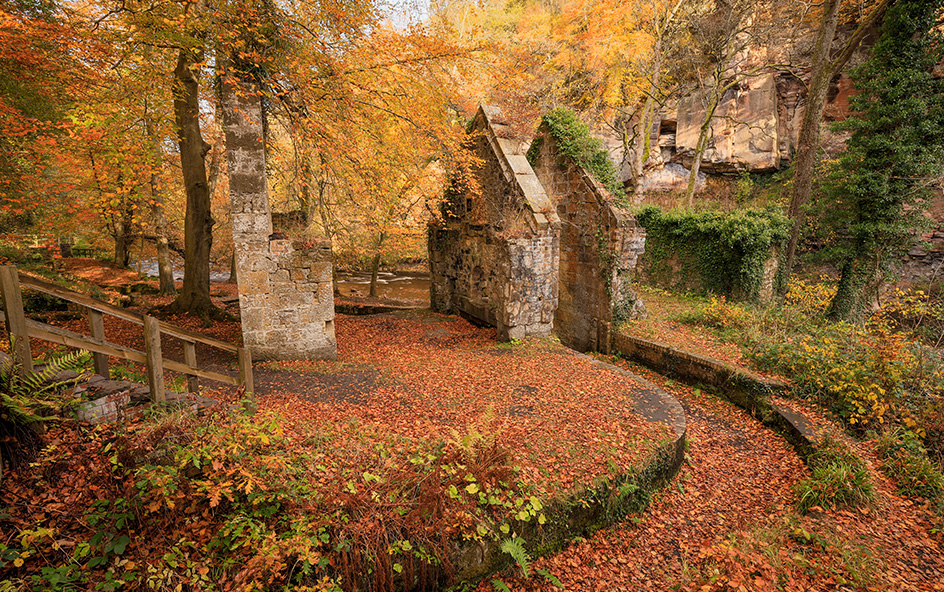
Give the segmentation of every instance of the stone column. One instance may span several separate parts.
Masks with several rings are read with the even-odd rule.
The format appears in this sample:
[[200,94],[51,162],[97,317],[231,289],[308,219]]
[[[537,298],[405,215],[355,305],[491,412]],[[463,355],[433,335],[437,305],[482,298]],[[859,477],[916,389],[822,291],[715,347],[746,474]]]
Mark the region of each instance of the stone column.
[[267,191],[262,100],[258,87],[251,78],[241,76],[226,65],[222,94],[227,148],[233,234],[244,344],[256,359],[336,359],[331,252],[330,243],[309,244],[294,243],[282,235],[273,234]]

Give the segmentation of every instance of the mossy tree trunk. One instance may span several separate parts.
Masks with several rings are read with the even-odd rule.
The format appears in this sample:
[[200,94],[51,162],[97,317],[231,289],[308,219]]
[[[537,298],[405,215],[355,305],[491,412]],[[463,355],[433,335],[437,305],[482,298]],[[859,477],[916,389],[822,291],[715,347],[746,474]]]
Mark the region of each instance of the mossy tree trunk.
[[841,0],[826,0],[816,40],[811,64],[812,70],[806,104],[797,145],[797,152],[793,163],[794,177],[788,213],[793,223],[786,251],[784,280],[781,284],[781,298],[785,295],[787,285],[795,263],[795,255],[799,237],[805,218],[804,208],[810,199],[818,156],[822,122],[830,83],[840,72],[873,25],[880,20],[893,0],[884,0],[862,21],[837,58],[830,62],[829,57],[838,21]]

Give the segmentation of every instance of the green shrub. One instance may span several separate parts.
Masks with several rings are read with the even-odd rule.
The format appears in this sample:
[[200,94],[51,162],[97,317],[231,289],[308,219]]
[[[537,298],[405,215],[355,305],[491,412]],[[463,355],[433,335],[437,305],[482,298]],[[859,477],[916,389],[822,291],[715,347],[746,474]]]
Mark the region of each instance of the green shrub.
[[[746,209],[729,212],[718,211],[662,210],[655,206],[645,206],[636,216],[638,222],[646,228],[647,240],[644,258],[646,273],[650,280],[662,286],[688,289],[751,301],[759,300],[765,273],[765,265],[771,254],[771,249],[782,245],[788,236],[791,222],[777,209]],[[675,269],[673,261],[681,267]]]
[[804,513],[817,506],[824,509],[870,505],[875,499],[875,490],[866,465],[848,446],[828,436],[824,436],[816,446],[808,461],[812,476],[796,485],[798,510]]
[[882,460],[881,469],[889,476],[895,479],[899,493],[909,497],[923,497],[933,502],[940,510],[944,512],[944,476],[934,462],[928,458],[927,452],[917,434],[897,427],[881,435],[876,442],[876,448]]

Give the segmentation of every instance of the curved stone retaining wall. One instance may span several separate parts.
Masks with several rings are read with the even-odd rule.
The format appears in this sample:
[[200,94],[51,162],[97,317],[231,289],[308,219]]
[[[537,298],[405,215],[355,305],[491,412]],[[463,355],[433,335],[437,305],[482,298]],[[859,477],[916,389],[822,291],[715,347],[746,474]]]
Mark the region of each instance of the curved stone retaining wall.
[[[642,385],[642,390],[634,394],[634,408],[649,421],[661,422],[670,428],[671,436],[645,462],[614,480],[599,479],[587,487],[581,487],[556,497],[545,504],[546,525],[539,525],[536,521],[516,522],[511,525],[531,557],[538,557],[558,550],[575,537],[584,536],[617,522],[631,512],[642,511],[648,504],[652,493],[672,479],[678,472],[684,457],[686,429],[685,413],[679,401],[657,386],[633,374],[607,364],[608,369],[622,373],[629,379]],[[510,565],[514,560],[500,549],[501,541],[458,542],[451,557],[456,581],[472,584]],[[596,364],[605,364],[595,359]]]
[[802,458],[806,460],[819,436],[811,423],[799,413],[771,400],[769,396],[784,392],[790,387],[784,382],[764,377],[718,360],[672,347],[666,344],[617,332],[613,337],[612,351],[665,375],[675,377],[689,383],[712,386],[719,394],[732,403],[746,410],[765,425],[780,433],[795,449]]

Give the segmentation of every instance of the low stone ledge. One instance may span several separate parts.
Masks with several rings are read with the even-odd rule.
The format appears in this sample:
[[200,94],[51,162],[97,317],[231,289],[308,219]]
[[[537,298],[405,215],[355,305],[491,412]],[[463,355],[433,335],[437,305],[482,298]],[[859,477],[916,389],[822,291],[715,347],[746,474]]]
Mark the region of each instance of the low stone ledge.
[[361,316],[397,312],[417,309],[418,307],[400,306],[371,304],[349,303],[335,303],[335,312],[353,316]]
[[[593,358],[595,364],[605,364],[610,370],[618,372],[642,386],[642,390],[634,394],[633,403],[636,410],[648,420],[662,423],[669,427],[672,435],[655,450],[651,456],[639,465],[613,480],[599,478],[588,486],[580,487],[554,497],[545,503],[546,524],[540,526],[536,520],[511,522],[511,526],[530,556],[535,558],[557,551],[575,537],[586,536],[602,528],[616,523],[630,513],[640,511],[647,507],[652,494],[671,480],[679,471],[684,458],[686,434],[686,423],[684,411],[679,401],[657,386],[629,372]],[[457,582],[473,584],[503,569],[513,563],[513,558],[500,550],[501,540],[456,542],[451,558]]]
[[768,378],[709,357],[685,351],[660,342],[640,338],[620,333],[613,335],[612,351],[665,375],[674,377],[689,383],[707,385],[715,388],[721,396],[750,413],[754,417],[784,437],[804,460],[808,458],[819,435],[805,416],[770,399],[771,395],[783,393],[790,387],[783,381]]

